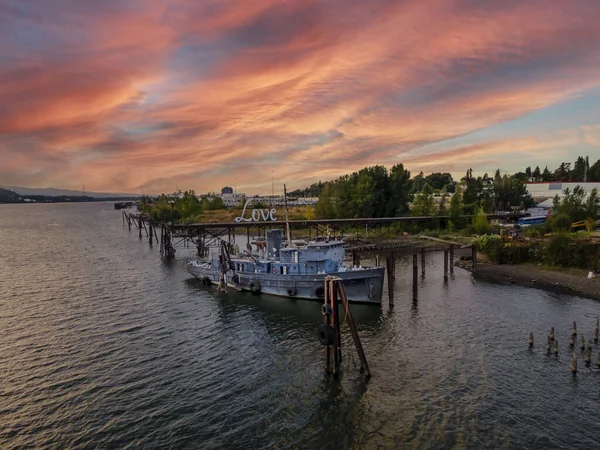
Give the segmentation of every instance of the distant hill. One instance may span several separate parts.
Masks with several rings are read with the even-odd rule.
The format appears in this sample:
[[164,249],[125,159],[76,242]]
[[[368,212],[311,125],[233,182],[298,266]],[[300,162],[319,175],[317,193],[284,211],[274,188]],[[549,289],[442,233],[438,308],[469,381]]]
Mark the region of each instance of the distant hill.
[[19,199],[19,195],[13,191],[1,188],[0,189],[0,201],[3,202],[10,202],[15,201]]
[[[28,195],[58,196],[80,196],[84,195],[81,191],[61,189],[51,188],[28,188],[12,186],[1,186],[0,191],[10,190],[7,192],[13,191],[17,194],[25,196]],[[110,197],[108,198],[125,197],[129,198],[134,197],[141,197],[141,194],[111,193],[105,193],[89,192],[85,191],[85,196],[99,198]]]

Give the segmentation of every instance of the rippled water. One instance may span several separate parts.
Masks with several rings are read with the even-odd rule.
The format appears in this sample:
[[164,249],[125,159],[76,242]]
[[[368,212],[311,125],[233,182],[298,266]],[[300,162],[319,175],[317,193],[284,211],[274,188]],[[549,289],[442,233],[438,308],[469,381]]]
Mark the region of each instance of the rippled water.
[[[459,269],[445,285],[439,258],[430,257],[418,304],[412,302],[408,261],[398,262],[395,310],[357,305],[354,309],[373,378],[365,384],[346,329],[342,380],[330,382],[323,375],[324,355],[314,333],[322,320],[319,303],[231,293],[226,297],[191,280],[182,268],[189,251],[180,248],[176,261],[164,262],[154,248],[122,228],[120,213],[107,204],[0,205],[0,448],[33,446],[51,448],[115,447],[232,449],[289,448],[598,448],[600,401],[600,370],[585,368],[579,351],[580,373],[571,376],[568,341],[572,320],[577,320],[580,333],[591,338],[600,304],[587,299],[563,296],[531,289],[474,282],[468,273]],[[545,334],[555,325],[561,351],[559,359],[545,356]],[[532,330],[538,340],[532,352],[527,347],[527,335]]]

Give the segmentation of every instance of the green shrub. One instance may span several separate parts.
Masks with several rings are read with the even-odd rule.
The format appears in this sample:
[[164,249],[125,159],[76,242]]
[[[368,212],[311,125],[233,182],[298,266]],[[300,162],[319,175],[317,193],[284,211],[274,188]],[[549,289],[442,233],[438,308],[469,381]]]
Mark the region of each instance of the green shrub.
[[571,254],[572,240],[567,234],[558,234],[551,237],[545,249],[545,259],[546,263],[555,266],[571,267],[574,262]]
[[570,217],[565,213],[561,213],[551,218],[551,225],[552,231],[560,233],[561,232],[568,232],[571,228],[572,221]]
[[481,251],[491,262],[498,264],[518,264],[526,262],[530,260],[530,246],[524,243],[510,242],[505,242],[497,235],[485,235],[475,240],[475,244],[480,252]]
[[478,235],[483,235],[487,233],[491,228],[486,216],[482,208],[477,208],[474,212],[472,219],[472,224],[475,231]]

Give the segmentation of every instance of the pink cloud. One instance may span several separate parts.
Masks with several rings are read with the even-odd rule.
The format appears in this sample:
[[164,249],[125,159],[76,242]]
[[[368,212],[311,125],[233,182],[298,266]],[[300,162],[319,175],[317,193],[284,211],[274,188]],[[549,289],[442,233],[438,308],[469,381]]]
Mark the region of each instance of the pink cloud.
[[[93,3],[58,0],[50,7],[46,1],[0,8],[0,23],[7,24],[0,33],[0,132],[9,137],[0,147],[0,152],[8,162],[0,168],[0,185],[10,172],[11,182],[62,187],[80,186],[85,179],[87,188],[106,191],[171,191],[175,185],[211,191],[235,178],[239,187],[257,190],[271,181],[256,175],[273,170],[292,186],[306,179],[331,178],[366,165],[404,163],[414,171],[441,170],[450,165],[463,173],[463,164],[493,164],[503,152],[528,150],[536,159],[565,150],[566,144],[557,136],[541,145],[534,135],[456,147],[445,141],[521,117],[572,98],[599,85],[600,41],[600,9],[590,0],[571,5],[551,0],[464,3],[444,0],[414,1],[332,2],[259,0],[254,2],[172,0]],[[597,145],[597,132],[586,130],[586,142]],[[426,145],[433,142],[443,149],[431,154]]]

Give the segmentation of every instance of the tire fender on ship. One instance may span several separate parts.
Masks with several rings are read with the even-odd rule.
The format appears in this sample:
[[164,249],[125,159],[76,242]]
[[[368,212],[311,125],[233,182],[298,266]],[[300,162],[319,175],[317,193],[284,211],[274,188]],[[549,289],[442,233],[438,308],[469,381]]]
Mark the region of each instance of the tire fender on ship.
[[324,298],[324,287],[322,286],[320,286],[315,289],[314,293],[317,298]]
[[261,287],[259,282],[255,280],[253,280],[250,284],[249,289],[250,287],[250,291],[254,294],[258,294],[260,291]]
[[293,297],[297,295],[297,289],[294,287],[287,289],[288,296]]
[[319,331],[318,335],[320,343],[325,346],[333,344],[334,338],[334,332],[333,327],[329,324],[321,324],[319,327]]

